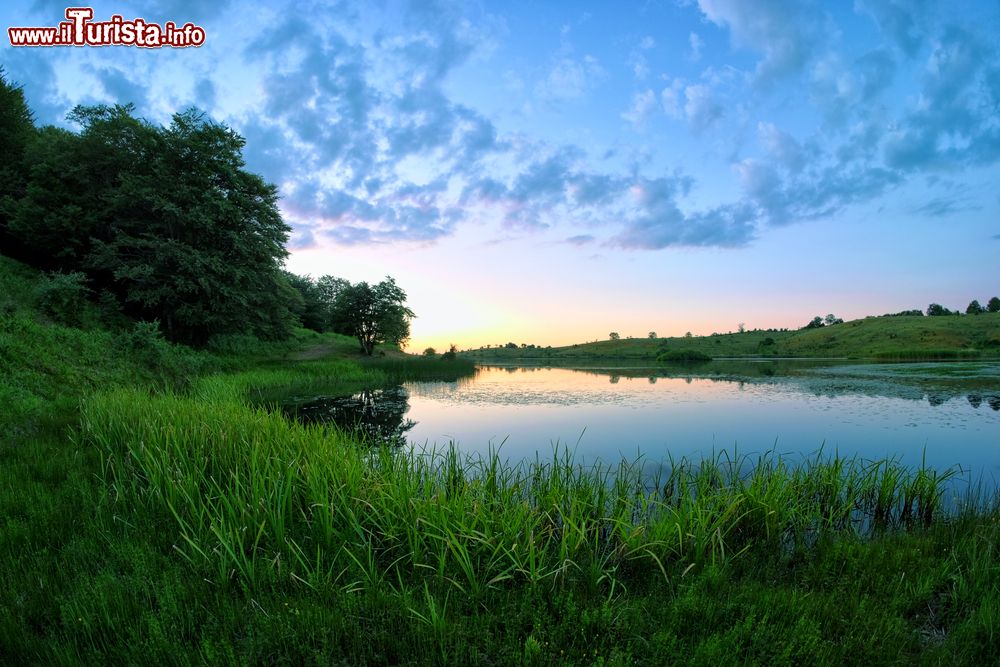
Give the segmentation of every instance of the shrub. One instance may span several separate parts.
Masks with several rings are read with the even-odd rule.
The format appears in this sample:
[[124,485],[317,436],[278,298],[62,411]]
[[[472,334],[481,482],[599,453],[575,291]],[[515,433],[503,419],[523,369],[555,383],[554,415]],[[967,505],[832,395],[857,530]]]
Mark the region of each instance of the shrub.
[[664,350],[657,355],[657,362],[698,362],[711,361],[712,357],[701,352],[693,350]]
[[86,275],[80,272],[63,273],[59,272],[53,272],[36,287],[36,302],[41,311],[58,323],[70,326],[80,326],[87,297],[91,291],[86,285]]
[[146,363],[157,364],[165,352],[166,343],[160,330],[158,321],[149,322],[145,321],[139,321],[130,329],[117,334],[114,339],[115,347],[121,351],[133,354]]

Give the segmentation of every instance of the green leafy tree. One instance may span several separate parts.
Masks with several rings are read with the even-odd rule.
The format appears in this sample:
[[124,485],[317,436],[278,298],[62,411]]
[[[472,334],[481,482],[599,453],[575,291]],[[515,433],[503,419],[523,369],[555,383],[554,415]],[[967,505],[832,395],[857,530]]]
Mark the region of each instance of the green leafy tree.
[[835,325],[838,324],[843,323],[843,319],[838,317],[831,313],[824,318],[824,324],[827,326]]
[[657,333],[654,331],[650,331],[648,334],[648,338],[651,339],[656,339],[657,337]]
[[341,286],[332,305],[331,314],[334,330],[357,338],[363,354],[370,356],[376,344],[391,343],[403,346],[410,336],[410,320],[415,316],[413,312],[405,306],[406,294],[390,276],[383,281],[373,286],[363,282]]
[[993,296],[988,302],[986,309],[988,312],[993,313],[1000,312],[1000,298]]
[[7,226],[10,219],[14,214],[18,200],[24,195],[27,182],[27,167],[26,158],[29,145],[33,142],[36,133],[32,115],[27,105],[22,88],[8,81],[2,67],[0,67],[0,157],[0,238],[0,246],[9,252],[10,245],[16,241],[7,233]]
[[431,347],[427,347],[423,352],[423,355],[425,356],[432,357],[437,355],[435,348]]
[[927,316],[944,316],[953,315],[954,313],[941,305],[936,303],[931,303],[927,309]]
[[802,328],[809,329],[820,328],[824,326],[823,318],[816,316],[807,324]]
[[329,310],[331,302],[326,299],[324,293],[315,281],[308,276],[301,276],[287,272],[282,272],[289,284],[298,292],[299,298],[293,301],[292,309],[298,317],[303,327],[319,332],[326,331],[329,326]]
[[612,340],[619,340],[621,335],[617,332],[610,332],[609,335],[609,339]]
[[978,300],[974,300],[969,303],[966,309],[965,313],[971,315],[980,314],[987,311],[979,304]]
[[95,269],[111,273],[125,300],[139,309],[145,319],[159,318],[169,338],[198,344],[214,333],[245,331],[273,339],[288,334],[295,318],[289,306],[295,292],[279,269],[290,229],[277,212],[277,188],[243,169],[243,138],[228,127],[205,120],[203,115],[193,110],[175,115],[169,128],[156,128],[117,111],[109,115],[105,107],[76,111],[87,131],[107,136],[109,141],[127,141],[135,159],[107,199],[117,227],[110,240],[97,240],[88,264]]
[[[245,170],[242,155],[244,139],[228,127],[208,121],[195,110],[175,115],[169,127],[160,127],[134,117],[132,105],[78,107],[67,117],[81,129],[77,132],[51,127],[35,131],[20,90],[0,78],[0,147],[5,157],[0,163],[0,242],[5,251],[36,267],[63,272],[85,271],[91,289],[121,304],[131,317],[159,322],[170,339],[199,345],[216,333],[248,333],[269,338],[286,336],[298,318],[307,316],[304,297],[280,267],[289,230],[277,212],[277,188]],[[3,174],[17,163],[16,172],[27,175],[22,186]]]
[[77,108],[69,116],[70,120],[84,126],[79,134],[48,126],[39,131],[31,143],[26,159],[30,175],[23,198],[18,202],[9,221],[9,232],[16,242],[18,257],[35,267],[72,271],[85,270],[103,286],[111,285],[111,275],[94,276],[95,270],[86,264],[96,241],[109,241],[119,228],[115,200],[125,173],[143,164],[155,150],[153,137],[154,129],[131,116],[132,106]]

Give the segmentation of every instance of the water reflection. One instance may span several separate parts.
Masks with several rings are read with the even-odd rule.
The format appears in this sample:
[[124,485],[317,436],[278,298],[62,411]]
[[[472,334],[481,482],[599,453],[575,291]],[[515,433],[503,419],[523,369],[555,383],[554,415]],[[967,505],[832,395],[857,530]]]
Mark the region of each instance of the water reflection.
[[692,366],[641,368],[482,367],[476,376],[453,381],[410,382],[400,387],[361,392],[348,397],[318,397],[298,406],[299,419],[332,423],[362,433],[369,441],[421,447],[457,443],[461,451],[485,453],[491,445],[503,444],[503,455],[513,461],[545,457],[554,443],[574,448],[582,460],[614,461],[641,456],[653,463],[675,456],[693,456],[737,448],[742,453],[778,452],[808,454],[819,450],[872,459],[899,456],[908,464],[926,463],[944,470],[955,465],[1000,477],[1000,364],[946,364],[846,365],[842,362],[805,363],[740,361]]
[[363,439],[366,443],[399,447],[406,445],[406,433],[416,425],[415,421],[403,417],[409,409],[409,393],[403,386],[363,390],[348,396],[333,397],[325,396],[285,407],[286,413],[305,423],[331,424],[353,433]]

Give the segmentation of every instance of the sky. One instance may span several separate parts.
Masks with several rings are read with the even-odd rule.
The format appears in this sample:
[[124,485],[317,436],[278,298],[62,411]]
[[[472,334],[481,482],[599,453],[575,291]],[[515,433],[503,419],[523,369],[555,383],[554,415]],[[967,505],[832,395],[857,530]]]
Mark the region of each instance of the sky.
[[[638,2],[255,2],[151,0],[93,3],[95,21],[118,15],[162,24],[191,22],[205,29],[205,43],[197,48],[75,47],[13,48],[3,35],[0,58],[8,79],[21,84],[38,123],[71,127],[65,116],[76,104],[133,103],[139,116],[166,125],[174,113],[194,106],[244,135],[247,167],[279,186],[281,211],[293,230],[286,267],[296,273],[376,282],[391,274],[403,288],[415,313],[410,350],[519,343],[558,345],[622,336],[706,334],[746,328],[798,327],[827,312],[848,319],[940,304],[956,310],[1000,291],[1000,2],[912,0],[799,1],[763,0],[670,0]],[[67,5],[39,0],[6,4],[2,26],[56,26]]]

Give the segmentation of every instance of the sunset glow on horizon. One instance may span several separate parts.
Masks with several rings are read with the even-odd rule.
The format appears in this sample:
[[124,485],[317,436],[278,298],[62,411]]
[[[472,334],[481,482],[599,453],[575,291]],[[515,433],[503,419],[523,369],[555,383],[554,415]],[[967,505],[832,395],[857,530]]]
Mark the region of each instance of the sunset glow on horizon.
[[[317,3],[303,16],[291,2],[238,3],[106,2],[94,6],[95,20],[117,15],[203,26],[207,38],[200,48],[0,48],[7,79],[22,85],[38,124],[69,126],[66,115],[76,104],[135,103],[137,115],[162,124],[175,112],[194,105],[244,135],[247,166],[280,187],[282,215],[293,228],[286,267],[294,273],[376,282],[390,274],[404,290],[415,314],[408,351],[518,343],[556,346],[605,339],[612,330],[625,337],[701,335],[755,328],[797,328],[828,312],[847,319],[927,307],[932,301],[956,310],[1000,292],[1000,48],[1000,6],[996,2],[930,3],[904,0],[798,3],[697,0],[636,5],[583,3]],[[47,0],[7,9],[7,25],[57,25],[66,7]]]

